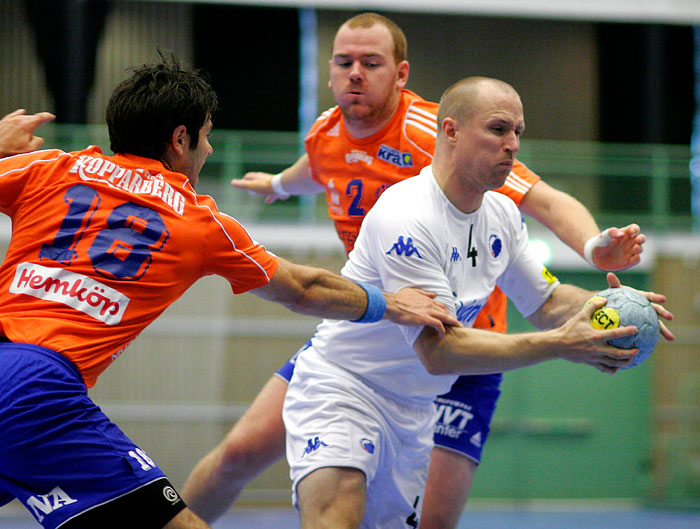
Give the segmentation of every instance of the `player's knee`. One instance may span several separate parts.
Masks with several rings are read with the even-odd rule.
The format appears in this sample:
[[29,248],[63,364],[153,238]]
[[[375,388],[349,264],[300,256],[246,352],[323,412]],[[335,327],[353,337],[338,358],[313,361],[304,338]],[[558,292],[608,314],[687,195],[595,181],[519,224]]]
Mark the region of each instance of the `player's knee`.
[[256,473],[273,463],[284,455],[284,443],[276,443],[264,438],[236,435],[230,435],[225,439],[220,447],[220,460],[222,468],[230,472],[243,473]]

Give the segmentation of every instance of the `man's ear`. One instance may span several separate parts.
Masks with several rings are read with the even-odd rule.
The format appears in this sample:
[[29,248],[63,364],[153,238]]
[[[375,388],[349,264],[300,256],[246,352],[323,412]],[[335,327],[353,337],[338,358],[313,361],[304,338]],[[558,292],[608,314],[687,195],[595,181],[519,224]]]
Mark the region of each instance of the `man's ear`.
[[399,89],[403,89],[406,85],[408,80],[410,67],[408,61],[404,60],[399,63],[397,69],[397,85]]
[[454,142],[458,126],[457,122],[454,118],[450,117],[445,117],[441,125],[442,133],[445,138],[449,142]]
[[171,136],[170,146],[174,152],[180,155],[184,154],[189,147],[190,138],[185,125],[179,125],[173,132]]

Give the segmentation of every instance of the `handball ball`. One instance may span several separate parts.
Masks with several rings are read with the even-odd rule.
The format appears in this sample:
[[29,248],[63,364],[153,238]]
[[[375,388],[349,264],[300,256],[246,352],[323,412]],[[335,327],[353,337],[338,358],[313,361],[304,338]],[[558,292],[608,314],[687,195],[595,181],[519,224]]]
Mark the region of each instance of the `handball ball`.
[[637,366],[651,355],[658,341],[660,332],[658,316],[648,299],[636,291],[626,288],[609,288],[598,293],[593,299],[597,297],[608,298],[607,304],[595,312],[591,318],[591,322],[594,328],[601,329],[609,329],[631,325],[635,326],[639,329],[636,334],[608,341],[610,345],[623,349],[639,348],[639,352],[626,368]]

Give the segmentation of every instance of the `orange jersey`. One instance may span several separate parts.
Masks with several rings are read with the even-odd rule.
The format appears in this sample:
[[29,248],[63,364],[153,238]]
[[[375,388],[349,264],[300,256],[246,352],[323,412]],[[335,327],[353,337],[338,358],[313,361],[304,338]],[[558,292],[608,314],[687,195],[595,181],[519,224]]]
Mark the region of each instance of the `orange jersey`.
[[137,337],[140,332],[201,276],[216,274],[228,279],[235,294],[267,284],[277,268],[277,258],[253,241],[237,220],[219,212],[211,197],[196,195],[185,175],[168,171],[159,161],[128,155],[106,156],[95,146],[82,151],[69,153],[55,149],[0,159],[0,210],[12,218],[13,234],[4,263],[0,268],[0,331],[11,340],[43,346],[63,354],[78,367],[88,388],[94,384],[99,374]]
[[[337,106],[325,112],[317,119],[307,137],[305,146],[313,179],[325,187],[329,217],[334,220],[337,232],[348,254],[352,249],[363,219],[384,190],[395,183],[418,174],[423,168],[431,163],[436,141],[438,104],[424,100],[414,93],[404,89],[401,94],[400,104],[391,121],[378,133],[368,138],[356,139],[349,135],[345,128],[341,110]],[[474,327],[506,332],[507,297],[497,288],[476,319]],[[524,196],[540,178],[517,160],[503,187],[496,190],[508,196],[519,206]]]
[[341,110],[337,106],[323,113],[315,122],[306,139],[306,145],[312,177],[325,188],[329,217],[335,221],[336,229],[348,252],[352,249],[363,218],[386,188],[396,183],[419,173],[421,169],[431,163],[437,131],[436,117],[438,105],[424,100],[408,90],[402,90],[400,103],[391,121],[378,133],[368,138],[356,139],[349,135],[345,128]]

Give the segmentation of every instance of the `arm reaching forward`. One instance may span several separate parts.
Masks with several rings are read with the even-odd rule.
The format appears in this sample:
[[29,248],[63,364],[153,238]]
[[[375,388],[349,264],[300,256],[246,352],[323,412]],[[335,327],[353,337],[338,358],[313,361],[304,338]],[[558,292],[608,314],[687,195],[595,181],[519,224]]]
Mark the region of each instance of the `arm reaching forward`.
[[[460,325],[457,319],[447,311],[444,305],[432,299],[435,295],[418,289],[406,288],[396,293],[382,293],[374,287],[365,288],[345,278],[322,269],[299,265],[280,259],[276,272],[268,284],[251,292],[262,298],[282,304],[294,312],[327,318],[370,322],[385,318],[395,323],[405,325],[430,326],[440,337],[445,335],[445,325]],[[377,305],[385,304],[385,309],[381,313],[377,311]],[[370,313],[377,315],[372,319],[365,318]]]

